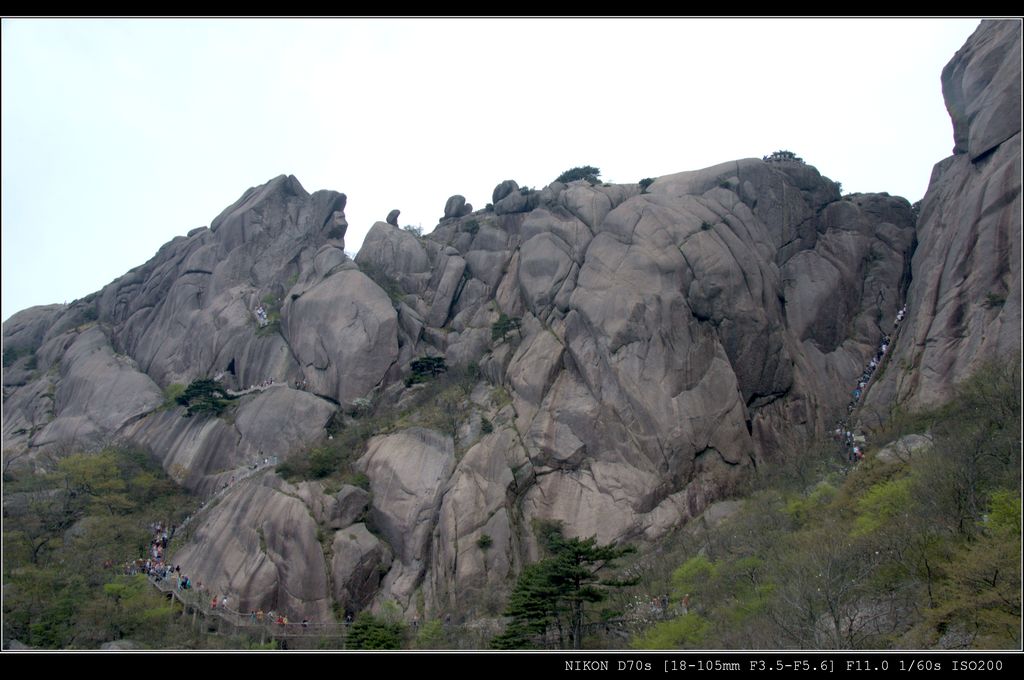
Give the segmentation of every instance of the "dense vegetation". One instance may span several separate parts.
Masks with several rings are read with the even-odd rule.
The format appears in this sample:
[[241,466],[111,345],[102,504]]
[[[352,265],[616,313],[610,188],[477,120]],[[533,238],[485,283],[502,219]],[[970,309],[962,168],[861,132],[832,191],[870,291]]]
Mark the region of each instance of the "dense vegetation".
[[155,520],[178,525],[193,508],[193,499],[176,487],[144,452],[128,449],[108,449],[99,453],[76,454],[41,462],[48,470],[43,474],[5,472],[3,540],[3,638],[40,648],[94,648],[105,642],[126,639],[153,647],[196,646],[186,626],[169,625],[176,608],[147,583],[145,575],[124,576],[124,563],[144,556],[154,533],[150,526]]
[[961,386],[952,402],[923,414],[896,415],[881,442],[912,432],[929,434],[931,447],[884,462],[870,457],[852,471],[842,468],[823,446],[796,452],[755,489],[737,514],[712,529],[685,532],[671,553],[675,568],[669,575],[649,566],[646,570],[648,592],[671,592],[671,617],[636,633],[632,645],[643,648],[1019,648],[1021,616],[1020,364],[987,367]]

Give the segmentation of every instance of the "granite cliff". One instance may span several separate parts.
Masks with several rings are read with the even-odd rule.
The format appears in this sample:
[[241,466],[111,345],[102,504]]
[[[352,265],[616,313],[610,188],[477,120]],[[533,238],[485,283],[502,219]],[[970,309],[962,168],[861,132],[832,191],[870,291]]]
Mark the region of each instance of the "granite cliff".
[[[397,211],[372,227],[354,261],[344,251],[346,195],[330,191],[307,192],[295,177],[281,176],[248,191],[209,225],[170,241],[149,261],[81,301],[24,310],[4,323],[3,450],[11,465],[41,465],[42,455],[120,443],[146,448],[177,481],[209,500],[175,559],[211,589],[230,594],[241,610],[271,608],[326,621],[333,609],[355,610],[392,600],[406,613],[481,615],[537,550],[531,527],[536,520],[560,520],[571,534],[650,545],[732,491],[745,476],[824,433],[846,408],[850,389],[905,303],[909,308],[886,364],[864,397],[864,408],[881,417],[896,405],[933,404],[985,357],[1021,349],[1020,25],[985,21],[942,74],[943,89],[955,129],[955,154],[937,165],[918,217],[908,200],[883,194],[846,194],[809,164],[780,158],[744,159],[635,184],[604,184],[584,179],[528,190],[507,179],[495,187],[489,208],[474,211],[461,195],[449,198],[438,226],[425,237],[397,227]],[[264,463],[298,461],[366,420],[369,412],[394,416],[351,454],[354,477],[341,483],[290,478]],[[240,394],[226,414],[189,416],[166,395],[196,379],[215,377]],[[442,357],[456,386],[439,394],[442,420],[416,417],[431,383],[414,384],[414,363],[426,357]],[[505,333],[494,332],[507,319],[519,320]]]

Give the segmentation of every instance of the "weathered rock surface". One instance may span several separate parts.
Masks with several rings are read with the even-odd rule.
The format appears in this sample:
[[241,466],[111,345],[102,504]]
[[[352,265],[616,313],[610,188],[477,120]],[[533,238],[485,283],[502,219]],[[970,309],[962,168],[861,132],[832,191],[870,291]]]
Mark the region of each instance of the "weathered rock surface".
[[[291,176],[249,190],[210,224],[166,244],[154,258],[83,301],[23,311],[4,324],[4,451],[27,454],[122,441],[146,447],[174,478],[209,500],[192,540],[176,556],[192,577],[231,597],[245,610],[260,606],[325,621],[335,607],[352,611],[393,600],[409,615],[494,612],[514,574],[539,553],[531,527],[536,520],[560,520],[568,533],[612,541],[653,542],[697,517],[711,524],[735,509],[719,502],[753,468],[824,432],[845,409],[850,388],[905,302],[909,310],[861,406],[881,415],[894,399],[911,407],[939,400],[984,358],[1020,349],[1020,25],[986,21],[945,71],[943,82],[956,133],[956,155],[937,165],[917,223],[907,200],[882,194],[840,196],[837,185],[807,164],[746,159],[658,178],[641,194],[638,185],[553,184],[532,191],[505,180],[493,191],[494,210],[475,213],[460,195],[449,199],[442,222],[424,238],[397,227],[397,211],[372,227],[354,263],[344,254],[345,195],[334,192],[307,193]],[[369,479],[369,493],[350,475],[287,484],[264,461],[300,462],[309,450],[370,412],[381,427],[365,448],[336,452]],[[223,417],[183,417],[183,408],[162,404],[164,388],[216,375],[233,389],[249,388]],[[405,389],[414,359],[443,356],[451,375],[447,383]],[[519,320],[518,329],[491,334],[502,314]],[[427,391],[429,418],[409,409]]]
[[1018,21],[984,21],[943,71],[943,92],[954,123],[955,154],[935,165],[928,190],[921,203],[912,266],[913,278],[907,295],[908,313],[897,334],[888,368],[879,383],[868,394],[868,405],[881,410],[893,399],[911,409],[948,400],[953,387],[989,359],[1011,360],[1021,349],[1021,214],[1021,27]]
[[381,579],[381,574],[387,571],[391,561],[391,557],[386,545],[368,531],[364,524],[355,524],[335,534],[332,546],[333,557],[331,566],[334,586],[333,597],[340,607],[349,612],[356,612],[366,607],[377,592]]
[[472,212],[472,206],[468,204],[463,196],[459,195],[455,195],[450,197],[446,203],[444,211],[443,219],[451,219],[461,217]]
[[295,489],[268,474],[234,484],[201,518],[191,540],[174,558],[194,581],[200,582],[214,594],[227,595],[240,611],[246,612],[257,609],[285,612],[292,618],[308,617],[317,621],[329,620],[332,599],[328,591],[327,566],[322,547],[317,539],[317,526],[307,507],[295,494]]
[[875,455],[877,459],[887,463],[906,462],[921,452],[931,448],[933,442],[928,436],[917,434],[910,434],[902,437],[879,450]]
[[393,551],[397,562],[384,580],[392,595],[405,606],[409,606],[409,599],[422,578],[443,483],[451,474],[454,464],[454,451],[452,439],[430,430],[415,428],[398,433],[375,438],[369,442],[367,454],[360,460],[360,466],[371,480],[372,512],[376,524]]
[[352,269],[337,272],[312,287],[285,307],[286,331],[290,348],[302,369],[311,391],[346,404],[364,395],[379,384],[397,356],[397,315],[386,293],[360,271]]

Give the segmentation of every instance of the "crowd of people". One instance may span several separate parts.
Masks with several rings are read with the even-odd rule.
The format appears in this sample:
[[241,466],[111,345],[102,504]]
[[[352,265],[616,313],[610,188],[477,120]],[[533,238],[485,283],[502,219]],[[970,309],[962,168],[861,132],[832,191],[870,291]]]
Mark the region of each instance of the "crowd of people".
[[[864,368],[855,388],[851,392],[851,399],[847,406],[847,415],[852,414],[857,407],[873,375],[881,364],[889,349],[891,342],[890,334],[883,333],[880,338],[877,350]],[[852,431],[848,419],[839,419],[833,432],[833,439],[843,447],[848,462],[854,463],[863,459],[864,451],[867,441],[863,433]],[[895,317],[893,332],[895,333],[906,314],[906,304],[899,311]]]
[[123,571],[125,575],[144,574],[158,583],[165,580],[174,579],[178,590],[187,590],[193,587],[191,579],[182,573],[180,565],[171,565],[165,561],[164,556],[168,543],[175,534],[177,527],[173,525],[168,526],[160,521],[155,521],[149,526],[153,533],[153,537],[147,550],[148,556],[126,562]]
[[265,307],[261,304],[256,307],[255,312],[258,324],[261,328],[267,326],[269,322],[267,313]]

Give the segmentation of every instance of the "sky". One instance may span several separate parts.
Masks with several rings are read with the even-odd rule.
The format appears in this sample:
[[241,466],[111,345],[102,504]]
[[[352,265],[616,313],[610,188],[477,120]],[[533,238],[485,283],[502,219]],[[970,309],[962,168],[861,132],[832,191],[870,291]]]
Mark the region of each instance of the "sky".
[[450,195],[461,194],[478,209],[489,203],[494,186],[506,178],[540,189],[572,166],[596,165],[607,182],[629,182],[788,149],[851,192],[883,191],[915,201],[925,193],[932,166],[953,150],[952,127],[941,96],[940,71],[978,25],[978,20],[632,19],[28,20],[2,20],[2,144],[2,319],[32,305],[68,302],[87,295],[151,258],[163,243],[209,222],[247,190],[282,174],[295,175],[307,190],[332,189],[348,194],[346,250],[356,252],[370,227],[398,207],[400,224],[433,230]]

